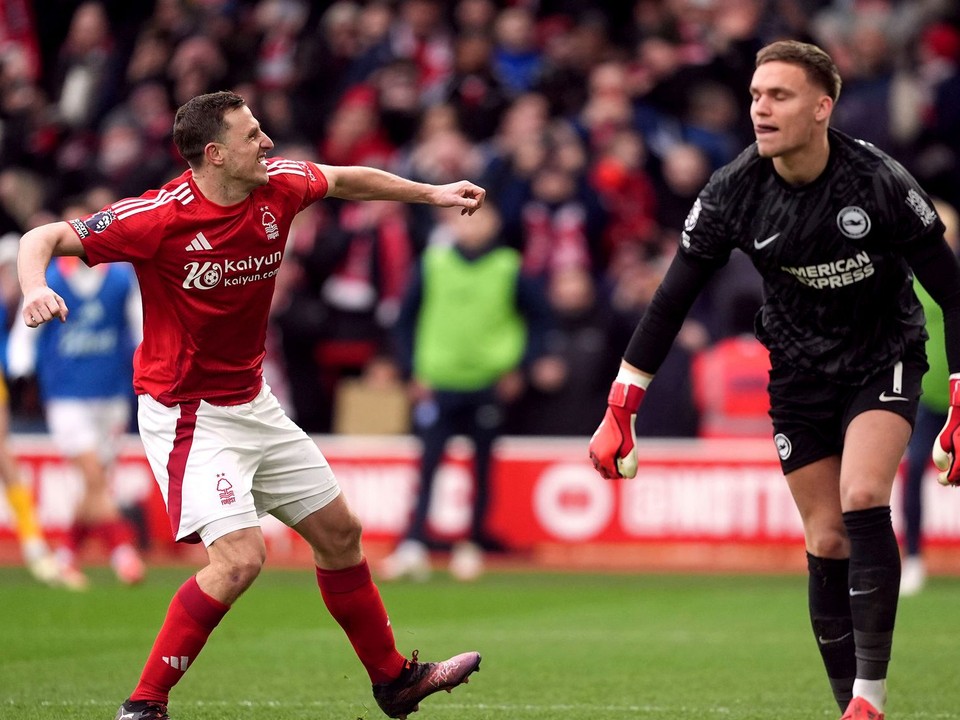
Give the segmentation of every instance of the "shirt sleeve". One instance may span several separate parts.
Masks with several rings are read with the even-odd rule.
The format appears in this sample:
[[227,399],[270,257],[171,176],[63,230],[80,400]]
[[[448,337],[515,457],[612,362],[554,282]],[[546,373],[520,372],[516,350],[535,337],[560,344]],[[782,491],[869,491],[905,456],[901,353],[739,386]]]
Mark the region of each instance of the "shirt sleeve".
[[881,201],[880,207],[890,214],[888,221],[892,229],[891,244],[903,253],[909,245],[922,244],[932,238],[943,238],[945,227],[933,208],[933,204],[929,197],[919,184],[905,168],[897,162],[888,158],[886,167],[888,171],[877,174],[876,179],[878,195]]
[[696,261],[703,262],[719,267],[726,263],[734,246],[733,234],[725,218],[724,205],[720,200],[726,196],[725,187],[729,181],[728,177],[716,172],[698,196],[686,218],[680,238],[679,252]]
[[317,164],[309,161],[298,161],[303,168],[307,182],[305,194],[300,207],[301,210],[325,196],[329,187],[327,179]]
[[715,264],[677,254],[636,328],[623,356],[626,361],[643,372],[654,375],[666,357],[693,303],[714,273]]
[[912,246],[905,256],[918,281],[943,311],[945,340],[948,368],[951,373],[960,372],[960,261],[943,239],[933,239],[926,242]]
[[118,201],[89,216],[70,220],[69,224],[83,244],[87,262],[90,266],[105,262],[148,260],[156,254],[162,235],[156,228],[165,226],[166,211],[159,191],[151,191],[138,198],[129,198]]

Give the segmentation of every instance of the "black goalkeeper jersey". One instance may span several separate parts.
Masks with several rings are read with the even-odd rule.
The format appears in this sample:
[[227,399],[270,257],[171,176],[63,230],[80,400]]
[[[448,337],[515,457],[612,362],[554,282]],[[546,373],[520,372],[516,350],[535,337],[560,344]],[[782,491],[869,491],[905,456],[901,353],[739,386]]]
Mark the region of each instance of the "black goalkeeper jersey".
[[831,129],[829,165],[816,181],[801,187],[790,187],[774,171],[772,160],[759,157],[755,144],[743,151],[737,159],[714,173],[686,219],[679,252],[687,260],[719,267],[737,247],[750,257],[764,280],[764,302],[756,324],[758,338],[770,350],[772,359],[844,383],[858,384],[910,353],[922,353],[926,336],[923,311],[912,287],[913,274],[904,257],[914,246],[942,238],[944,228],[926,194],[900,164],[872,145]]

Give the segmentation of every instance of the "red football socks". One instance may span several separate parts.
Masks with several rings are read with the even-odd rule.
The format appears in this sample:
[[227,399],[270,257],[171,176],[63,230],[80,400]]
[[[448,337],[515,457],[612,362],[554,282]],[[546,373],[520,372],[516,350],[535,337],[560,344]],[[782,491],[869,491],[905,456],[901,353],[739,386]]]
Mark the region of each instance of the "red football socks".
[[230,607],[203,592],[198,585],[195,577],[191,577],[178,590],[171,602],[164,622],[145,665],[138,685],[130,697],[134,700],[147,700],[167,704],[169,692],[195,660],[208,638]]
[[324,601],[331,615],[341,625],[373,683],[385,682],[397,678],[407,661],[396,649],[394,637],[387,614],[367,563],[364,559],[360,564],[341,570],[325,570],[317,567],[317,581]]

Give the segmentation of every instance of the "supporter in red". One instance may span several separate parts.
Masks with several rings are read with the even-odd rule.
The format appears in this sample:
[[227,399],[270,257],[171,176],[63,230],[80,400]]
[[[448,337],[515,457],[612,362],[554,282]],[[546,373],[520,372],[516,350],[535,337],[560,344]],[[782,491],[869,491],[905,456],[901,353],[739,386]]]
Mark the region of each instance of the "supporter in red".
[[755,338],[752,330],[754,313],[760,305],[750,296],[745,296],[737,303],[732,305],[738,326],[737,331],[696,353],[692,363],[692,376],[694,400],[699,414],[699,436],[707,438],[770,438],[773,434],[772,423],[769,416],[770,405],[767,391],[770,363],[768,350]]
[[327,133],[320,146],[321,159],[333,164],[365,164],[385,168],[396,151],[387,138],[380,121],[376,91],[372,86],[361,84],[347,90],[331,117],[327,127]]

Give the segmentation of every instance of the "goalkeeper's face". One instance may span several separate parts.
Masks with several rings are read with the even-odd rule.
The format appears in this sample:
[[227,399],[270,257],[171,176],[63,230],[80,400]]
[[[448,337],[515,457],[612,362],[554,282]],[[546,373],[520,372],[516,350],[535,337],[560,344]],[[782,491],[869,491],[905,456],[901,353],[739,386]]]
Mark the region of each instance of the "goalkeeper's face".
[[787,158],[817,147],[823,140],[833,103],[829,96],[811,81],[801,66],[780,61],[769,61],[759,66],[755,71],[750,88],[752,100],[750,111],[759,153],[763,158]]

